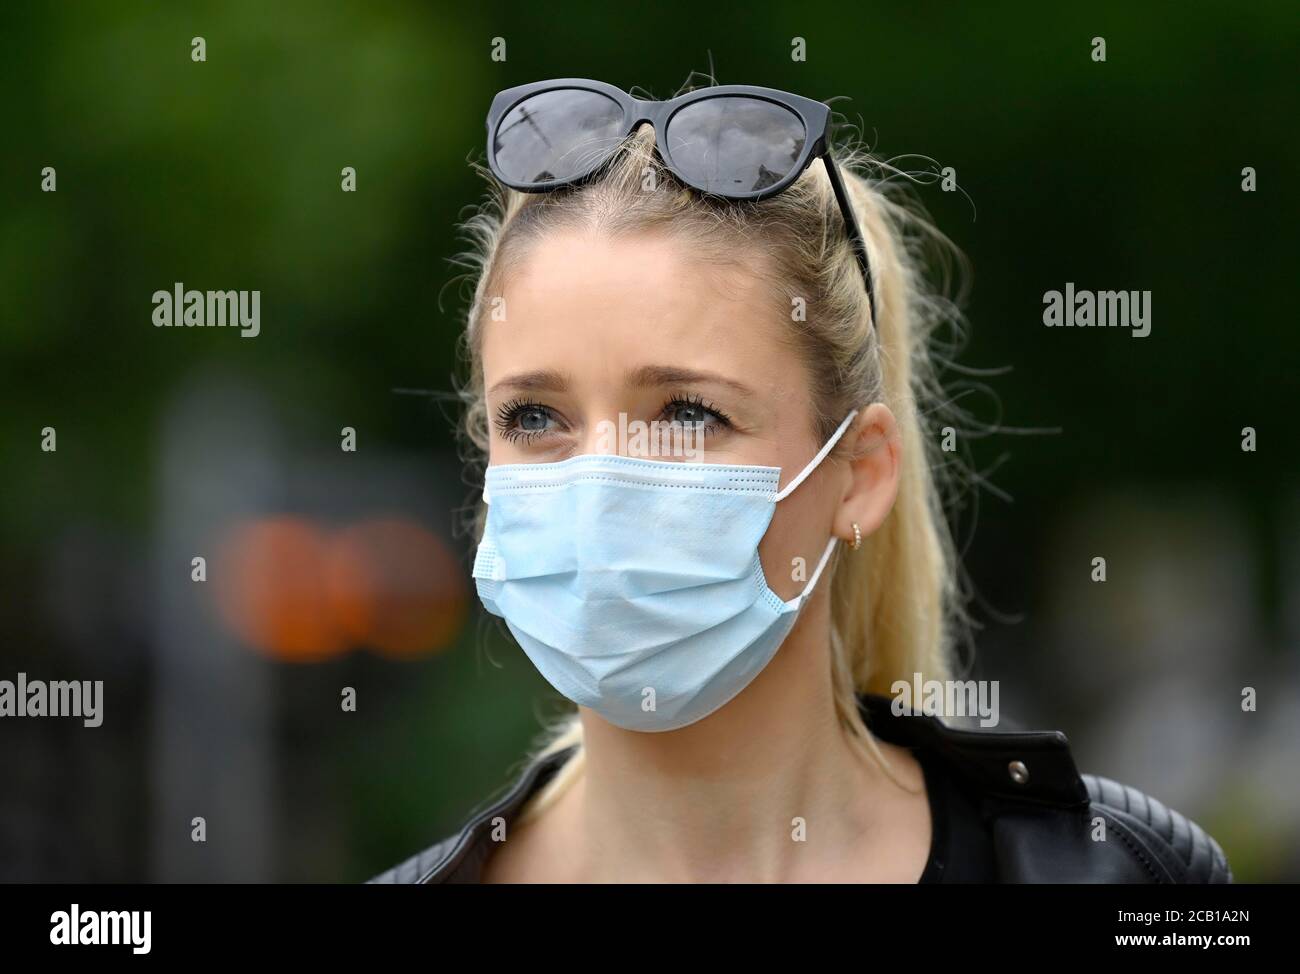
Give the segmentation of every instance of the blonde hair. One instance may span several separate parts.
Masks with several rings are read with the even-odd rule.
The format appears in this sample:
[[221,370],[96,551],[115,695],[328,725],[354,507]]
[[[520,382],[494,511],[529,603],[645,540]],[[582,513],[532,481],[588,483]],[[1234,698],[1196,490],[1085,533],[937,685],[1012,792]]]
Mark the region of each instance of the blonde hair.
[[[808,367],[819,440],[825,442],[848,410],[881,400],[897,418],[903,449],[899,489],[892,512],[852,558],[835,558],[830,565],[832,682],[836,713],[850,740],[892,773],[862,719],[856,696],[862,692],[888,694],[895,680],[951,679],[954,637],[967,626],[959,565],[944,513],[939,477],[944,458],[923,424],[923,414],[962,415],[942,398],[930,339],[945,322],[962,332],[958,305],[944,296],[953,264],[963,262],[959,251],[933,227],[907,191],[902,171],[876,161],[855,144],[837,147],[834,153],[867,245],[876,291],[878,320],[873,324],[861,273],[851,249],[824,166],[816,162],[787,191],[755,204],[708,199],[679,184],[654,153],[654,132],[646,125],[622,144],[597,181],[547,194],[523,194],[501,186],[479,167],[491,185],[487,200],[462,227],[472,245],[459,259],[476,280],[462,345],[469,380],[459,392],[466,403],[464,433],[473,450],[469,462],[485,463],[489,434],[481,360],[482,318],[505,275],[525,258],[530,246],[559,229],[587,228],[611,235],[659,232],[687,243],[692,259],[769,268],[777,313],[788,320],[794,296],[806,300],[806,320],[790,322],[789,341]],[[528,804],[519,819],[521,824],[543,812],[583,772],[582,723],[575,713],[548,727],[529,762],[576,745],[574,754]],[[480,502],[471,521],[476,538],[481,537],[485,510]],[[936,269],[943,273],[937,282],[926,275]]]

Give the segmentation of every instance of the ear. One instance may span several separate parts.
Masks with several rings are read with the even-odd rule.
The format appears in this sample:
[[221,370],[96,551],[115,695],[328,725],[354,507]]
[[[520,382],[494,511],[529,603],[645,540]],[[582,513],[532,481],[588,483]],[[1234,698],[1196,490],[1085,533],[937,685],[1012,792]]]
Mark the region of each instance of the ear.
[[882,403],[874,403],[857,417],[847,436],[850,440],[849,480],[837,511],[832,529],[835,536],[851,544],[855,536],[853,524],[857,524],[864,539],[878,529],[889,513],[896,499],[901,469],[901,440],[896,420],[889,408]]

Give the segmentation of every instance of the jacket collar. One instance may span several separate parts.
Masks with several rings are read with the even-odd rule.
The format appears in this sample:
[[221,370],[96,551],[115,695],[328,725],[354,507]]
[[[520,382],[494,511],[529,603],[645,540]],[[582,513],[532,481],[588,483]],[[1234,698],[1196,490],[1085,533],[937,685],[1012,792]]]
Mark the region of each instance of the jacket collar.
[[858,703],[865,722],[875,735],[888,742],[932,752],[986,796],[1013,801],[1054,804],[1069,807],[1088,803],[1088,791],[1077,769],[1066,734],[1057,730],[1010,730],[950,725],[934,715],[895,713],[895,699],[880,694],[859,694]]
[[[1088,805],[1088,790],[1078,771],[1065,733],[1053,730],[1005,730],[992,728],[954,726],[931,714],[895,712],[895,699],[882,694],[859,693],[859,710],[874,735],[885,741],[929,753],[987,798],[1005,802],[1073,808]],[[490,836],[494,819],[501,818],[509,828],[527,800],[553,777],[579,746],[574,745],[534,760],[505,793],[474,815],[459,832],[442,843],[434,862],[417,881],[421,883],[475,882],[492,847]]]

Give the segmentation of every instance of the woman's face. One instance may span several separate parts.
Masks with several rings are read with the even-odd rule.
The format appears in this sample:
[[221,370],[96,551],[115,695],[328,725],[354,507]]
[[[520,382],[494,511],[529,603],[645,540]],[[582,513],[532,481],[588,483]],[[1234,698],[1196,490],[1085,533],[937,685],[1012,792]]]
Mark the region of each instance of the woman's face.
[[[651,235],[617,239],[574,232],[546,238],[506,278],[495,320],[490,306],[485,317],[482,352],[490,431],[490,464],[553,462],[586,453],[620,453],[669,460],[765,465],[781,467],[783,487],[818,453],[809,385],[804,366],[781,337],[785,323],[752,273],[692,261],[680,243]],[[826,545],[838,501],[849,485],[848,467],[827,461],[778,507],[759,551],[770,587],[785,600],[798,595]],[[668,424],[703,424],[699,440],[677,438],[677,456],[647,453],[646,444],[671,447],[671,442],[637,435],[636,420],[652,431]],[[798,557],[807,565],[798,581],[791,577]]]

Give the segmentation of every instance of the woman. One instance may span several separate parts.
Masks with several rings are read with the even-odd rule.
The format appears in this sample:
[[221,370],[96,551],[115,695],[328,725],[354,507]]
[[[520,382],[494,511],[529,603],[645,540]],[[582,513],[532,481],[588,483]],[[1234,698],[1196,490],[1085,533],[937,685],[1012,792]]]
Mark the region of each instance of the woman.
[[492,204],[471,221],[481,270],[466,332],[469,436],[488,460],[474,574],[484,607],[503,618],[540,673],[578,707],[512,785],[453,834],[373,880],[388,882],[951,882],[1022,881],[1225,882],[1232,878],[1220,848],[1196,825],[1130,787],[1077,773],[1064,734],[970,727],[897,707],[894,684],[952,679],[954,635],[963,622],[955,560],[934,477],[938,447],[919,419],[938,399],[926,337],[952,310],[925,287],[919,243],[939,237],[853,167],[860,157],[831,149],[826,106],[769,88],[710,87],[664,102],[639,101],[603,83],[568,79],[518,87],[498,94],[488,118]]

